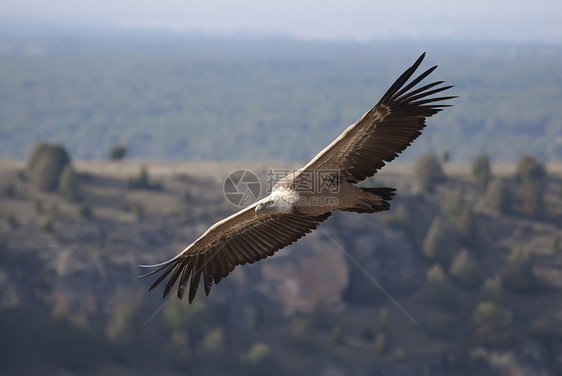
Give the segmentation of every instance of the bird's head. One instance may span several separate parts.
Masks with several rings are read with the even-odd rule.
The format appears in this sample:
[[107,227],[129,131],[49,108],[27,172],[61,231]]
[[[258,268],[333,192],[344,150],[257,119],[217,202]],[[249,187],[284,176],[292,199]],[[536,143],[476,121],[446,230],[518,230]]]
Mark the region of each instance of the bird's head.
[[282,192],[273,191],[272,194],[257,204],[255,208],[255,213],[264,212],[282,213],[289,214],[296,214],[295,201],[296,203],[295,194],[292,192]]

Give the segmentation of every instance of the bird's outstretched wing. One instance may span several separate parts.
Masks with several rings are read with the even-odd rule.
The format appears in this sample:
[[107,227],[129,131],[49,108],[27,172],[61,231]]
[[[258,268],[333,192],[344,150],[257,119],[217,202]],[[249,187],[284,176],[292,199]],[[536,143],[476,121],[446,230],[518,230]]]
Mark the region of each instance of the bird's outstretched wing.
[[217,284],[233,270],[236,266],[254,262],[272,255],[278,250],[296,241],[317,227],[319,223],[327,219],[331,214],[330,212],[315,217],[298,215],[263,212],[256,213],[255,208],[258,202],[211,226],[203,235],[174,258],[161,264],[144,267],[157,267],[157,269],[141,277],[163,272],[149,289],[152,290],[170,275],[162,296],[166,297],[179,279],[178,299],[183,297],[189,282],[189,302],[192,302],[197,292],[202,274],[206,295],[210,292],[213,282]]
[[424,59],[425,53],[418,58],[416,62],[399,77],[383,96],[378,103],[354,124],[349,127],[335,140],[307,164],[301,171],[326,169],[338,170],[342,178],[353,183],[359,182],[373,175],[388,162],[395,158],[421,134],[421,130],[425,127],[425,119],[450,106],[439,102],[457,97],[455,96],[445,96],[437,97],[431,96],[453,87],[449,86],[437,87],[444,81],[438,81],[415,88],[421,81],[434,71],[437,66],[428,69],[410,82],[406,84]]

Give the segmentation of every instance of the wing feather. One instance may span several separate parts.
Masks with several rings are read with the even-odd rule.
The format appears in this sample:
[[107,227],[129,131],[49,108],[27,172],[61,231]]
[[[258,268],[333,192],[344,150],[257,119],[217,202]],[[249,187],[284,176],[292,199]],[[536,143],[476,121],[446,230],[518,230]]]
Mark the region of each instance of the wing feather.
[[289,214],[271,213],[255,213],[255,204],[215,224],[197,240],[178,255],[155,271],[147,274],[162,273],[150,288],[153,289],[171,275],[165,286],[163,294],[167,296],[179,278],[179,285],[177,296],[181,299],[189,289],[189,301],[192,302],[196,295],[202,274],[205,292],[208,296],[213,284],[217,284],[233,270],[236,266],[254,262],[272,255],[280,249],[294,242],[314,229],[323,221],[329,217],[331,213],[313,217]]
[[323,150],[300,171],[325,169],[338,170],[345,180],[354,183],[359,182],[373,175],[388,162],[393,160],[421,134],[421,130],[425,127],[425,119],[451,105],[436,103],[455,98],[455,96],[432,97],[434,95],[449,89],[454,86],[440,86],[445,81],[437,81],[415,88],[418,84],[433,72],[438,66],[431,67],[407,83],[420,65],[424,58],[425,52],[391,86],[376,105],[354,124],[347,129],[333,142]]

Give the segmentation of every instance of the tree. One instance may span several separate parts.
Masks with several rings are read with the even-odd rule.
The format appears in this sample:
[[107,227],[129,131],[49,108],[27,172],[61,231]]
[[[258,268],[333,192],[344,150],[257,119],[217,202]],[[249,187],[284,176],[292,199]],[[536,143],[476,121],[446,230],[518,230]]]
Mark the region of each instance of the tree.
[[526,154],[518,159],[516,174],[515,176],[516,180],[522,183],[528,180],[535,181],[542,181],[546,176],[546,171],[542,163],[538,162],[532,155]]
[[546,171],[543,165],[532,156],[527,154],[520,158],[517,165],[516,180],[521,183],[521,197],[525,213],[532,217],[536,217],[541,215],[543,211],[543,186],[546,175]]
[[443,220],[441,217],[436,217],[433,222],[426,235],[423,244],[423,252],[426,257],[430,259],[434,259],[440,261],[449,261],[450,257],[450,249],[455,246],[451,230]]
[[127,148],[123,145],[116,145],[111,148],[110,153],[110,160],[114,161],[118,161],[123,159],[126,155],[127,151]]
[[436,184],[444,180],[444,174],[440,163],[438,157],[434,154],[425,154],[418,158],[415,168],[415,175],[418,182],[422,190],[422,191],[431,192],[433,191]]
[[451,311],[456,310],[459,306],[458,294],[454,287],[447,278],[440,263],[435,263],[426,271],[426,277],[428,281],[427,292],[427,301],[434,307],[443,311]]
[[377,335],[374,342],[374,348],[375,352],[381,353],[386,352],[389,350],[389,346],[386,333],[381,331],[381,332],[377,333]]
[[58,186],[58,191],[61,196],[66,200],[70,202],[78,202],[81,198],[81,194],[80,190],[79,177],[73,168],[71,164],[68,164],[63,170],[60,176]]
[[150,181],[149,177],[148,172],[145,166],[141,166],[139,173],[136,178],[130,178],[128,181],[128,185],[130,188],[137,189],[149,189],[153,187]]
[[460,187],[455,188],[457,189],[445,192],[444,196],[440,204],[440,208],[443,215],[446,218],[451,222],[455,222],[459,217],[462,211],[464,204],[464,199],[462,191]]
[[480,279],[477,266],[467,250],[463,249],[454,257],[449,270],[449,274],[459,283],[463,285],[468,287],[476,285]]
[[502,280],[502,284],[505,288],[514,292],[529,293],[536,291],[539,287],[539,281],[533,271],[533,265],[529,253],[524,251],[520,246],[516,246],[510,253],[501,275]]
[[485,200],[488,206],[498,214],[504,214],[510,212],[511,210],[513,200],[511,191],[509,189],[504,179],[497,178],[492,181],[489,185],[485,196]]
[[42,142],[36,145],[30,154],[28,160],[27,167],[31,174],[35,183],[40,190],[49,191],[53,191],[58,188],[59,180],[61,174],[65,167],[70,163],[70,159],[64,147],[60,145],[50,145]]
[[510,338],[511,334],[511,327],[513,319],[511,310],[498,303],[491,301],[480,301],[477,305],[471,316],[473,324],[475,325],[476,333],[481,342],[495,344],[503,342]]
[[521,196],[523,207],[525,213],[532,217],[536,217],[540,216],[543,212],[544,206],[544,195],[542,181],[538,180],[524,179],[521,188]]
[[128,342],[133,333],[132,326],[132,321],[134,310],[132,306],[122,303],[117,305],[111,314],[109,321],[105,329],[105,333],[110,342],[119,344],[123,344]]
[[485,192],[491,178],[491,170],[489,158],[486,154],[480,154],[473,160],[472,167],[472,175],[473,179],[476,189],[480,192]]
[[47,151],[50,147],[50,145],[45,142],[38,142],[34,147],[30,153],[28,157],[27,164],[27,170],[29,171],[33,171],[36,167],[37,164],[43,157],[47,152]]
[[467,203],[465,203],[462,208],[458,218],[455,223],[456,228],[459,234],[465,241],[470,242],[474,242],[477,235],[477,229],[475,224],[473,212],[471,206]]

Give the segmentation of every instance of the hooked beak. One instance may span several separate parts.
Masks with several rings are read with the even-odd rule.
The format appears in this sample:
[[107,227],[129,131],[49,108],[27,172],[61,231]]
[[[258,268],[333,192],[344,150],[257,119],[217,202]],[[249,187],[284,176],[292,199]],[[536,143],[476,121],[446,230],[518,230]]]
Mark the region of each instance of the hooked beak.
[[255,207],[255,212],[257,213],[263,210],[264,210],[265,206],[261,203],[259,204]]

